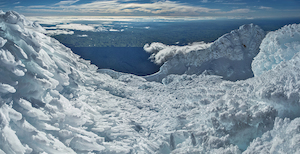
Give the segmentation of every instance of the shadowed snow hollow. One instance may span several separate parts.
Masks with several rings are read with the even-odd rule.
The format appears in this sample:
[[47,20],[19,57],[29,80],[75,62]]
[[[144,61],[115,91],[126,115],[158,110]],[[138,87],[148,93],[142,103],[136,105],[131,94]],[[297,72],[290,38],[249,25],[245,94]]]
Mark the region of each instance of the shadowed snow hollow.
[[163,64],[158,73],[144,77],[150,81],[160,81],[169,74],[200,74],[204,72],[207,74],[212,74],[222,76],[224,79],[233,81],[246,79],[254,76],[251,69],[251,63],[253,59],[259,51],[260,44],[265,35],[264,31],[256,25],[251,24],[241,26],[239,29],[231,31],[230,33],[224,35],[212,43],[206,44],[202,42],[193,44],[186,46],[170,46],[159,43],[146,44],[143,49],[149,53],[153,53],[150,58],[157,64]]
[[[243,153],[256,153],[260,152],[271,153],[278,150],[294,153],[299,152],[299,120],[300,58],[299,51],[290,59],[280,63],[275,67],[259,76],[242,81],[231,82],[218,76],[204,74],[196,75],[169,75],[162,79],[163,83],[155,82],[150,82],[141,77],[123,73],[113,73],[107,70],[101,73],[97,72],[97,67],[84,60],[54,39],[43,34],[44,30],[39,25],[26,20],[23,16],[15,12],[0,12],[0,131],[0,153],[110,153],[114,154],[147,153],[159,153],[163,154],[176,153]],[[254,56],[257,51],[247,49],[246,53],[230,56],[221,52],[223,57],[232,60],[242,60]],[[241,29],[249,29],[249,36],[262,36],[258,27],[253,25],[241,26]],[[202,54],[197,60],[196,53],[190,55],[191,60],[186,59],[186,64],[202,64],[205,58]],[[227,44],[225,40],[232,40],[234,34],[242,34],[238,31],[225,35],[217,41],[224,42],[228,48],[231,43]],[[257,43],[238,41],[243,50],[243,44],[252,49],[256,49]],[[220,48],[214,44],[203,50],[209,55],[221,58],[214,54],[209,54],[207,50]],[[177,58],[183,58],[189,54],[178,54]],[[295,42],[291,36],[290,41]],[[230,36],[231,39],[224,39]],[[213,59],[208,55],[209,60]]]

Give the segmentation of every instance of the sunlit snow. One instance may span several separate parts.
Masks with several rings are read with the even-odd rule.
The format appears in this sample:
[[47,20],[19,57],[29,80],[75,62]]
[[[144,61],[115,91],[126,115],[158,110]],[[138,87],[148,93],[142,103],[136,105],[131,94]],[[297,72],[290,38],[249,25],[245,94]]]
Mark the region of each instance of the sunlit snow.
[[[300,153],[300,118],[299,94],[300,86],[300,61],[299,42],[300,26],[295,24],[286,26],[279,30],[269,33],[265,38],[265,33],[256,25],[244,25],[228,34],[226,34],[211,44],[198,43],[182,47],[165,45],[158,43],[144,46],[146,51],[154,53],[152,57],[155,62],[163,63],[160,73],[145,77],[141,77],[130,74],[120,73],[109,70],[99,70],[96,66],[74,54],[71,50],[49,36],[44,35],[45,31],[40,25],[27,20],[24,16],[12,11],[4,13],[0,11],[0,134],[0,153],[154,153],[166,154],[173,153]],[[251,74],[253,69],[255,77],[250,78],[241,75],[243,69],[251,69],[244,74]],[[248,63],[239,67],[234,62],[242,63],[245,59]],[[229,72],[223,69],[232,68]],[[255,59],[251,67],[251,59]]]
[[234,81],[248,78],[253,76],[253,73],[251,69],[251,63],[254,56],[256,56],[259,51],[259,46],[265,35],[264,31],[256,25],[251,24],[241,26],[240,28],[222,36],[214,42],[208,44],[201,42],[195,43],[185,46],[168,46],[161,43],[152,43],[151,45],[147,44],[143,47],[145,51],[152,53],[150,58],[157,64],[163,64],[159,72],[146,77],[147,80],[161,81],[165,77],[170,74],[195,74],[199,75],[205,71],[209,74],[220,75],[225,79]]

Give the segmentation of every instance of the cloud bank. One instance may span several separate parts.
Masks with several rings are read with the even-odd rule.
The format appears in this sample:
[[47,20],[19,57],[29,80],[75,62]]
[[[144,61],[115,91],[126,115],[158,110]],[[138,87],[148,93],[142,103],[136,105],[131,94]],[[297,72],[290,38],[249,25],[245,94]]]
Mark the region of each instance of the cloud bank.
[[162,43],[155,42],[150,44],[145,44],[144,49],[147,52],[152,54],[150,57],[151,60],[156,64],[160,65],[172,58],[176,55],[181,54],[186,54],[192,51],[196,51],[201,50],[208,48],[211,44],[212,43],[196,42],[195,43],[185,46],[177,46],[173,45],[169,46]]
[[[45,12],[50,13],[71,14],[76,15],[81,14],[90,15],[112,15],[139,16],[189,16],[212,17],[225,17],[228,15],[232,16],[233,15],[249,13],[255,11],[248,8],[242,8],[245,6],[235,7],[217,8],[207,4],[217,3],[222,4],[222,1],[217,1],[213,2],[206,0],[201,1],[201,5],[194,5],[194,4],[182,1],[173,1],[169,0],[159,1],[145,2],[122,0],[110,0],[96,1],[88,3],[79,4],[78,0],[69,0],[65,1],[61,1],[52,5],[48,6],[44,5],[37,5],[25,7],[23,6],[17,6],[29,12]],[[225,6],[236,5],[238,4],[228,4]]]
[[[96,0],[92,0],[88,1],[78,0],[47,1],[32,1],[28,2],[24,1],[13,3],[7,0],[4,0],[4,2],[0,2],[0,9],[5,11],[12,10],[22,12],[28,16],[37,15],[52,15],[83,16],[179,16],[184,17],[189,16],[223,18],[240,18],[244,19],[245,17],[250,18],[266,18],[299,17],[300,12],[299,8],[300,2],[296,1],[282,2],[279,1],[275,2],[270,0],[268,1],[258,1],[236,0],[231,1],[227,0],[200,0],[196,1],[174,0]],[[244,11],[248,9],[250,11]]]
[[[68,23],[66,24],[59,24],[55,26],[47,27],[43,27],[48,31],[45,31],[46,34],[51,35],[59,35],[63,34],[68,35],[73,35],[74,33],[74,31],[83,31],[100,32],[108,32],[106,31],[115,32],[121,32],[125,30],[123,29],[115,29],[106,25],[96,24],[80,24]],[[77,36],[80,37],[88,37],[84,35],[82,36]]]

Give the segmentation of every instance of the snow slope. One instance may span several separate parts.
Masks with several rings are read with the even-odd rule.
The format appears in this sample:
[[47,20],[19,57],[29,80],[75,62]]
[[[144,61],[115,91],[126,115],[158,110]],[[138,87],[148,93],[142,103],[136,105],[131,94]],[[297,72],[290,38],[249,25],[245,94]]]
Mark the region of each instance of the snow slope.
[[[27,21],[24,16],[12,11],[6,13],[0,12],[0,102],[0,153],[123,153],[236,153],[274,153],[278,152],[299,153],[300,117],[299,109],[300,67],[300,53],[296,52],[290,59],[277,63],[268,71],[263,72],[258,76],[246,80],[233,82],[223,79],[219,76],[204,74],[198,75],[194,74],[170,75],[162,78],[162,82],[151,82],[139,76],[98,69],[88,61],[82,59],[57,41],[43,34],[44,30],[37,24]],[[299,25],[290,25],[283,28],[288,30]],[[257,30],[257,26],[251,25],[245,25],[251,29]],[[291,42],[298,41],[295,37],[288,37]],[[166,63],[178,56],[174,56],[167,59]],[[245,58],[244,54],[236,57]],[[246,50],[248,55],[253,52]],[[272,33],[281,33],[279,30]]]
[[267,71],[277,66],[280,62],[285,61],[287,61],[293,58],[294,54],[300,51],[300,25],[294,24],[292,25],[285,26],[275,32],[270,32],[266,37],[261,44],[259,53],[255,58],[252,64],[252,68],[255,76],[258,76]]
[[224,35],[212,43],[206,44],[202,42],[193,44],[186,46],[169,46],[159,43],[146,44],[144,47],[145,51],[152,53],[151,57],[154,62],[158,64],[163,64],[161,67],[159,72],[145,77],[148,81],[160,81],[169,74],[202,74],[205,70],[205,73],[223,76],[224,79],[233,81],[245,79],[253,77],[253,73],[251,69],[251,63],[253,59],[258,53],[261,42],[265,35],[264,31],[257,25],[250,24],[241,26],[239,29],[231,31],[230,33]]

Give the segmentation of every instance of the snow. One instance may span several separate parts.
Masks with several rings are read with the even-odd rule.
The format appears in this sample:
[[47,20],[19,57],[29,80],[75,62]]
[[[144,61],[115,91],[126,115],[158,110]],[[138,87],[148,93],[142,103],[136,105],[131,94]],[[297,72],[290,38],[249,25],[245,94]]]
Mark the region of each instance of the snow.
[[[245,25],[223,36],[211,44],[197,43],[182,47],[165,45],[158,43],[153,43],[145,46],[145,50],[153,53],[152,59],[163,64],[161,69],[168,72],[149,82],[149,77],[143,77],[106,70],[99,70],[96,66],[74,54],[71,50],[54,39],[44,35],[45,31],[37,24],[27,20],[24,16],[12,11],[4,13],[0,11],[0,33],[1,51],[0,65],[0,153],[133,153],[274,153],[278,152],[299,153],[300,81],[300,53],[298,47],[298,31],[294,29],[300,25],[290,25],[270,33],[264,39],[264,33],[257,25]],[[284,37],[285,42],[279,41],[272,47],[277,50],[268,50],[265,60],[276,55],[279,48],[290,57],[277,63],[267,71],[260,71],[255,77],[240,75],[241,71],[246,68],[251,70],[252,58],[263,60],[259,52],[265,51],[266,41],[272,43],[271,35]],[[218,67],[224,65],[235,68],[231,77],[227,77],[222,73],[217,73],[223,69]],[[239,62],[247,62],[242,68],[231,64]],[[182,66],[182,72],[175,71],[178,65]],[[215,68],[207,69],[210,64],[217,64]],[[252,67],[259,68],[253,61]],[[283,48],[284,44],[288,47]]]
[[290,25],[287,25],[278,30],[277,31],[268,33],[266,37],[261,44],[260,48],[260,52],[255,58],[252,64],[252,68],[255,76],[258,76],[267,71],[270,70],[275,67],[280,63],[283,61],[287,61],[291,59],[296,53],[300,51],[300,25],[294,24]]
[[161,67],[159,72],[145,77],[148,81],[160,81],[168,75],[171,74],[196,74],[198,75],[204,72],[211,74],[223,76],[224,79],[233,81],[245,79],[252,77],[253,73],[251,69],[251,64],[252,60],[258,53],[261,42],[265,35],[264,31],[259,27],[252,24],[241,26],[239,29],[231,31],[230,33],[224,35],[212,43],[207,44],[202,42],[196,43],[186,46],[170,46],[159,43],[145,44],[144,50],[152,54],[150,58],[157,64],[163,64]]
[[273,130],[267,132],[263,134],[263,136],[258,138],[253,141],[245,152],[246,153],[295,153],[300,153],[300,146],[299,148],[300,140],[300,134],[299,130],[300,124],[300,119],[298,118],[295,119],[291,121],[289,118],[282,119],[280,118],[276,118]]

